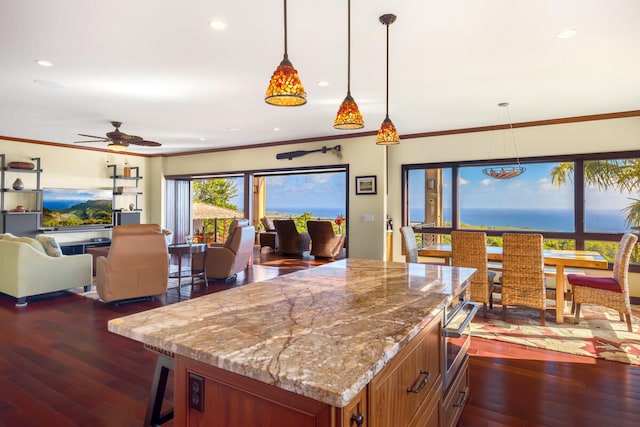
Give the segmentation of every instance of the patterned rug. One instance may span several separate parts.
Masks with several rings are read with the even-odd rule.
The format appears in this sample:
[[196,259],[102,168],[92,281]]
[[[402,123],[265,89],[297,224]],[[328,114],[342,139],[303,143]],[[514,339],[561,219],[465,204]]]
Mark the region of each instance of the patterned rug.
[[600,306],[582,305],[579,325],[574,324],[574,315],[565,313],[565,323],[559,325],[555,323],[555,309],[547,309],[545,319],[546,327],[540,326],[540,311],[523,307],[510,307],[507,312],[507,322],[502,321],[502,307],[494,304],[494,309],[489,311],[486,319],[478,312],[471,324],[472,336],[518,344],[543,349],[610,360],[629,364],[640,365],[640,306],[632,306],[633,315],[632,324],[634,332],[628,332],[626,322],[620,322],[618,312]]

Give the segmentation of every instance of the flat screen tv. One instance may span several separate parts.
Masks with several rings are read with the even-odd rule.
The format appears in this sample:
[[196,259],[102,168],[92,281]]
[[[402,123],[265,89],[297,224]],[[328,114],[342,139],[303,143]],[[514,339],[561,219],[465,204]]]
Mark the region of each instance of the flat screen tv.
[[43,206],[40,224],[42,228],[103,228],[113,225],[112,203],[113,197],[113,190],[103,189],[79,189],[45,188],[43,192]]

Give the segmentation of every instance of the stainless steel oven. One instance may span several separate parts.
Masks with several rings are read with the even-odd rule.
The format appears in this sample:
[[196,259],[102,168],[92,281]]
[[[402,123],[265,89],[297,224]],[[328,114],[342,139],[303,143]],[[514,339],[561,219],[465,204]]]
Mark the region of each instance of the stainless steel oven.
[[445,393],[449,386],[454,379],[467,356],[467,353],[470,342],[470,323],[481,305],[469,301],[467,296],[468,292],[463,292],[446,308],[444,313],[443,344],[444,358],[443,371],[443,390]]

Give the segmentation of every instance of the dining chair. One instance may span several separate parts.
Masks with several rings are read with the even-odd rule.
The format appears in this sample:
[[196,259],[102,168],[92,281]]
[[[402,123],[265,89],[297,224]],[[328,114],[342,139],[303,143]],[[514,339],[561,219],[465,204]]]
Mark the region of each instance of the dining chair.
[[486,243],[486,233],[473,231],[451,231],[452,251],[452,266],[475,268],[476,270],[470,281],[470,299],[474,301],[483,303],[483,316],[487,318],[487,304],[492,310],[493,302],[494,280],[497,272],[488,270]]
[[628,331],[632,333],[632,318],[628,285],[628,270],[631,254],[638,239],[635,235],[628,233],[623,235],[617,250],[613,266],[613,277],[568,274],[567,281],[572,286],[575,311],[574,323],[579,323],[580,309],[582,303],[600,305],[619,311],[620,321],[626,320]]
[[524,306],[541,310],[541,326],[545,325],[546,294],[545,285],[543,247],[543,234],[513,233],[503,233],[503,255],[502,292],[503,320],[506,320],[507,306]]

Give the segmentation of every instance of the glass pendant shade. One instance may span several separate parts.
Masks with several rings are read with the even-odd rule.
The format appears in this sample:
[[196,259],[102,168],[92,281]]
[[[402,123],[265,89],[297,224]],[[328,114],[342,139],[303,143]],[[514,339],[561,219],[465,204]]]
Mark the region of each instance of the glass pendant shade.
[[347,66],[347,94],[339,108],[334,121],[334,129],[346,130],[359,129],[364,128],[364,120],[360,112],[357,104],[351,95],[350,88],[351,66],[351,45],[350,41],[351,29],[351,9],[350,7],[351,1],[347,1],[348,7],[347,21],[348,25],[347,37],[348,41]]
[[306,104],[306,94],[301,82],[297,71],[289,60],[286,54],[272,76],[265,96],[265,102],[272,105],[281,106],[297,106]]
[[334,121],[334,128],[345,130],[364,128],[364,121],[357,104],[349,92],[340,106]]
[[306,94],[297,71],[289,60],[287,50],[287,1],[284,0],[284,52],[283,59],[272,75],[270,82],[265,95],[265,102],[271,105],[280,106],[298,106],[306,104]]
[[376,145],[394,145],[399,143],[400,139],[397,130],[395,126],[387,115],[381,125],[377,134]]

